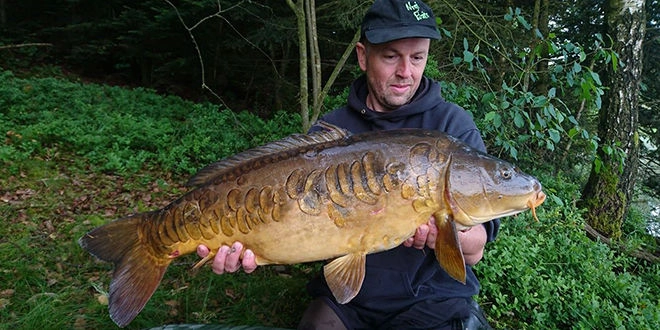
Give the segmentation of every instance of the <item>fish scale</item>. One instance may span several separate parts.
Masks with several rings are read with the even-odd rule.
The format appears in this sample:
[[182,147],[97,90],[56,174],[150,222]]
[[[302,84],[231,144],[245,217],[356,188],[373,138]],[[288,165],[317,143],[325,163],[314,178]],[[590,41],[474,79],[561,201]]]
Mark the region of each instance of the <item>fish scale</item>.
[[[111,318],[120,326],[125,326],[135,318],[156,289],[165,271],[174,258],[195,252],[197,245],[204,244],[212,251],[237,241],[254,252],[257,264],[288,264],[320,260],[330,260],[323,270],[326,281],[338,303],[347,303],[357,295],[364,279],[366,255],[398,246],[433,216],[438,228],[435,251],[439,263],[456,281],[465,282],[465,265],[456,233],[457,227],[466,228],[500,217],[514,214],[541,204],[545,198],[538,180],[517,170],[513,165],[475,150],[461,142],[440,132],[415,129],[371,132],[354,135],[330,124],[320,124],[326,130],[306,135],[295,135],[244,152],[207,166],[188,182],[195,188],[162,209],[126,217],[94,229],[82,237],[79,244],[97,258],[116,264],[110,288],[109,307]],[[194,267],[200,266],[214,257],[213,252]]]

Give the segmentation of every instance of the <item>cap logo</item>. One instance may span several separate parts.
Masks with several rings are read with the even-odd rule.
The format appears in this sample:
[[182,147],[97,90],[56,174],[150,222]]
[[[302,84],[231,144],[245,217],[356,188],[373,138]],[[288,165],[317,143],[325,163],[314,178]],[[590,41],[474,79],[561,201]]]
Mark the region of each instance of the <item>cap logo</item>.
[[408,1],[405,5],[406,9],[409,11],[411,11],[417,20],[418,21],[430,18],[430,15],[426,12],[422,11],[417,3],[417,2],[412,1]]

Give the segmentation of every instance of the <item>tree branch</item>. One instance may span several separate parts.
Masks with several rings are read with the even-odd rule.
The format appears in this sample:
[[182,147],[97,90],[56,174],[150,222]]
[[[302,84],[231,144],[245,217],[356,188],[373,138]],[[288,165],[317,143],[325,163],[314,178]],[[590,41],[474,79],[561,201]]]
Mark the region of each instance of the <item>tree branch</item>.
[[606,244],[611,247],[614,247],[635,258],[642,259],[651,262],[655,263],[660,261],[660,257],[654,254],[641,249],[630,251],[625,248],[622,244],[614,242],[609,238],[603,235],[596,230],[588,224],[585,224],[585,229],[587,233],[588,237],[594,240],[600,241]]
[[22,43],[24,44],[6,45],[0,46],[0,50],[7,49],[17,48],[28,47],[36,46],[37,47],[51,47],[54,45],[50,43]]

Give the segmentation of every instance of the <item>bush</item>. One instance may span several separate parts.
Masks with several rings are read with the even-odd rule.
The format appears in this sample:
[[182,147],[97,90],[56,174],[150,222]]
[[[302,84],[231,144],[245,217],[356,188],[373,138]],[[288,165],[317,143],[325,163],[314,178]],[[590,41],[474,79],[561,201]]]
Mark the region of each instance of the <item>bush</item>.
[[520,329],[525,328],[562,329],[572,328],[581,329],[655,329],[660,321],[660,306],[657,300],[657,288],[646,283],[659,283],[660,277],[658,264],[639,267],[634,259],[618,254],[605,244],[593,241],[586,236],[582,218],[578,210],[567,201],[574,201],[579,195],[579,187],[562,177],[540,179],[549,184],[544,188],[550,197],[538,210],[540,222],[535,224],[528,213],[513,219],[504,219],[498,240],[487,246],[484,260],[475,267],[482,284],[480,301],[496,328]]

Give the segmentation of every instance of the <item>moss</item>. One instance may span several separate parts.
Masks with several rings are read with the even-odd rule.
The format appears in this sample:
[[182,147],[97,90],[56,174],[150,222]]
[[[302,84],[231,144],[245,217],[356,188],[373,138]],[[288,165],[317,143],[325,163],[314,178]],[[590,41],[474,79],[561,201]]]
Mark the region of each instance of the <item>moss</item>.
[[603,166],[597,175],[597,182],[594,188],[592,188],[593,193],[584,200],[582,204],[587,210],[584,216],[586,221],[590,225],[596,230],[604,235],[613,239],[620,238],[622,234],[621,227],[623,223],[626,201],[626,194],[618,188],[620,179],[611,166]]

